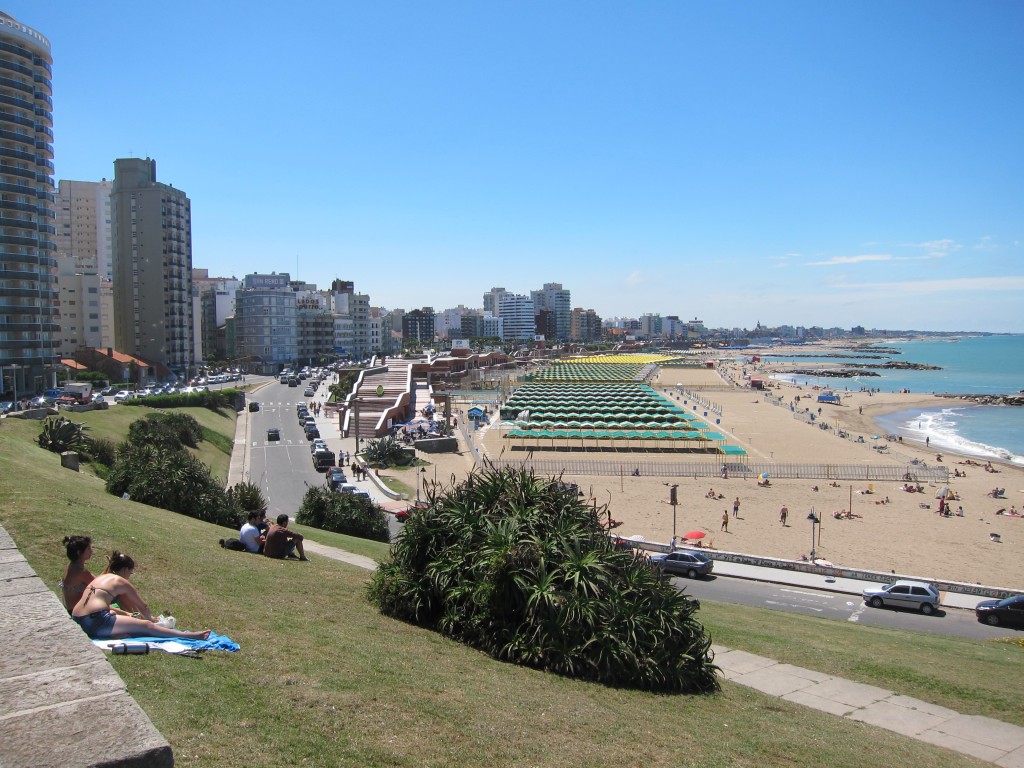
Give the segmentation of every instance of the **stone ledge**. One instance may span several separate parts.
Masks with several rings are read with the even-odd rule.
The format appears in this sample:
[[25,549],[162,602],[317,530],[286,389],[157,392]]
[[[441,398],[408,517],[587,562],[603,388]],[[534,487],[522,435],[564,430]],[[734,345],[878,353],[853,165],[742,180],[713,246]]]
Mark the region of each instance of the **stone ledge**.
[[0,766],[7,768],[89,768],[93,766],[135,768],[168,768],[175,763],[171,747],[127,691],[124,683],[104,655],[69,617],[59,599],[33,571],[5,530],[0,526],[0,632],[6,640],[6,652],[0,656]]

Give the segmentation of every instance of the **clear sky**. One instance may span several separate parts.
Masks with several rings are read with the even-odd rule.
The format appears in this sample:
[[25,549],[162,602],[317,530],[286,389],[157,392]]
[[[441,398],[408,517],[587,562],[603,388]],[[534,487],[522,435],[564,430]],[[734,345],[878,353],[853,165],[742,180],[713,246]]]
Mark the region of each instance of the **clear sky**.
[[520,294],[556,281],[572,291],[573,304],[609,317],[658,313],[701,318],[709,327],[751,327],[755,324],[1024,331],[1024,1],[706,2],[349,2],[243,3],[232,0],[174,1],[5,0],[0,8],[49,37],[53,47],[57,178],[84,180],[112,177],[115,157],[153,157],[160,180],[185,190],[193,202],[193,263],[220,277],[281,270],[324,287],[339,276],[386,308],[482,306],[481,294],[495,285]]

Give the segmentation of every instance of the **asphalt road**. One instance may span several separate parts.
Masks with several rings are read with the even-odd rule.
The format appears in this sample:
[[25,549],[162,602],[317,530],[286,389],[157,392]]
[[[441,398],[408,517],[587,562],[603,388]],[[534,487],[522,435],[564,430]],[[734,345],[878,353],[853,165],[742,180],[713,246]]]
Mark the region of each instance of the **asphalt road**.
[[[272,519],[281,513],[287,513],[294,519],[308,486],[324,485],[325,476],[314,469],[311,458],[310,445],[298,421],[296,403],[310,401],[302,395],[304,386],[292,387],[274,382],[263,387],[253,399],[260,403],[260,411],[250,413],[249,480],[261,487],[268,500],[268,518]],[[266,439],[269,428],[279,428],[281,440],[273,441]]]
[[915,611],[885,608],[877,609],[865,605],[859,595],[844,594],[815,589],[726,577],[712,576],[693,580],[673,576],[672,583],[700,600],[744,605],[800,614],[836,621],[844,621],[878,627],[903,629],[971,639],[988,639],[1018,634],[1015,630],[985,625],[978,622],[973,612],[961,609],[944,609],[929,617]]

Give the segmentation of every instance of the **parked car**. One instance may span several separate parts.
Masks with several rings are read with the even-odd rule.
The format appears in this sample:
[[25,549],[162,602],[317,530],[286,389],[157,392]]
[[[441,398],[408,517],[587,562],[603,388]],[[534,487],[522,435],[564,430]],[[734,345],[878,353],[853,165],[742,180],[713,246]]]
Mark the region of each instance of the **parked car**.
[[899,580],[881,587],[865,589],[863,593],[863,599],[870,606],[876,608],[887,606],[909,608],[919,610],[927,616],[941,607],[939,591],[931,583],[909,580]]
[[313,397],[315,394],[315,390],[311,387],[306,387],[303,394],[306,397]]
[[306,426],[304,431],[307,440],[311,440],[315,438],[319,438],[320,434],[318,428],[314,425],[312,426]]
[[277,428],[269,428],[267,431],[267,441],[276,441],[280,440],[280,430]]
[[255,401],[251,401],[248,405],[248,412],[257,412],[260,410],[260,406],[259,402]]
[[0,414],[6,414],[11,412],[15,410],[15,406],[16,404],[12,401],[4,401],[0,403]]
[[1004,626],[1013,628],[1024,629],[1024,595],[1018,595],[1000,600],[986,600],[979,603],[975,609],[976,616],[978,620],[993,626]]
[[680,574],[692,579],[698,576],[705,576],[713,572],[713,562],[711,558],[701,553],[680,551],[663,554],[652,555],[650,561],[653,566],[664,572]]
[[312,441],[310,445],[311,453],[314,453],[318,450],[327,450],[327,445],[325,441],[321,438],[317,438]]
[[305,402],[301,402],[296,405],[296,412],[299,413],[308,412],[308,407]]
[[136,397],[135,393],[130,391],[120,390],[114,397],[114,403],[122,403],[126,401],[126,400],[135,399]]
[[325,471],[335,464],[336,459],[336,455],[328,449],[324,448],[313,452],[312,459],[314,466],[317,471]]
[[332,490],[336,490],[342,484],[346,483],[347,479],[345,474],[343,468],[335,466],[328,468],[326,475],[327,483]]

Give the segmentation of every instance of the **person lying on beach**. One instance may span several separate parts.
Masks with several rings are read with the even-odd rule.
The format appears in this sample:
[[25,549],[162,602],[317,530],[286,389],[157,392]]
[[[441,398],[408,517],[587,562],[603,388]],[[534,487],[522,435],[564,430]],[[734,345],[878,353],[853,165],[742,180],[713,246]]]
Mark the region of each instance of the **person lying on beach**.
[[[105,571],[91,582],[72,611],[72,617],[91,639],[116,639],[134,637],[182,638],[207,640],[211,630],[188,632],[161,626],[155,623],[148,607],[129,580],[135,569],[135,561],[129,556],[115,550],[110,557]],[[140,617],[136,617],[125,610],[111,607],[115,602],[136,612]]]
[[987,494],[993,498],[1005,498],[1005,488],[999,488],[995,488]]

